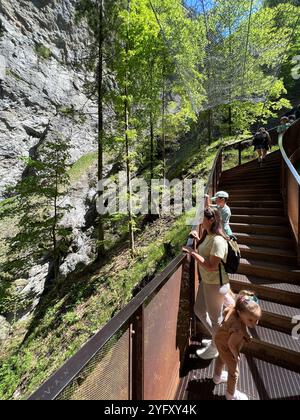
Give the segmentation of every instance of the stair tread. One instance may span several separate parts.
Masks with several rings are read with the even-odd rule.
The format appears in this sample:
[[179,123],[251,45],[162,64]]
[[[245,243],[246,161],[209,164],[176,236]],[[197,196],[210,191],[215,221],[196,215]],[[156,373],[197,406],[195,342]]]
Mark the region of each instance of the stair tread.
[[[272,205],[277,204],[283,204],[283,200],[263,200],[265,201],[260,200],[260,205],[263,204],[274,204]],[[232,203],[239,202],[247,204],[248,203],[253,203],[253,200],[232,200]]]
[[299,295],[299,302],[300,300],[300,286],[296,284],[292,283],[282,283],[277,280],[270,280],[265,278],[248,275],[240,274],[229,274],[230,281],[234,282],[236,281],[242,283],[246,285],[254,285],[262,286],[266,288],[275,289],[281,291]]
[[284,349],[299,352],[299,358],[300,356],[300,341],[295,339],[289,334],[288,334],[268,328],[262,326],[258,326],[255,328],[250,330],[253,338],[271,345],[275,345]]
[[266,208],[246,207],[232,207],[231,205],[231,212],[233,216],[237,215],[258,216],[269,216],[282,217],[284,216],[284,212],[283,208]]
[[228,171],[235,171],[233,170],[239,171],[237,170],[241,171],[258,170],[262,172],[263,171],[266,169],[272,168],[275,167],[280,167],[280,160],[270,160],[265,162],[261,168],[258,164],[258,160],[257,159],[253,159],[253,160],[243,164],[227,170]]
[[290,266],[286,264],[276,264],[272,262],[258,260],[241,258],[240,263],[242,265],[250,265],[256,267],[266,268],[286,272],[294,272],[299,274],[299,280],[300,278],[300,267],[296,266],[297,265],[291,266]]
[[[241,354],[240,371],[240,375],[238,385],[238,389],[248,396],[249,400],[300,400],[300,374],[296,372],[256,358],[248,355]],[[213,392],[210,385],[211,379],[214,373],[215,361],[211,362],[208,367],[199,367],[199,362],[192,353],[186,363],[186,368],[187,374],[182,378],[177,391],[176,400],[212,400],[225,399],[226,389],[227,384],[222,384],[217,386],[213,386]]]
[[230,224],[231,228],[235,236],[240,233],[259,234],[271,236],[282,236],[287,238],[291,238],[291,229],[289,225],[284,223],[280,224],[281,223],[276,223],[276,219],[272,219],[268,218],[259,219],[251,218],[244,220],[242,218],[238,221],[235,221],[236,217],[235,215]]
[[259,195],[269,194],[268,195],[272,194],[277,195],[275,194],[280,194],[280,190],[277,188],[270,188],[270,186],[265,188],[258,189],[255,187],[245,189],[241,187],[242,188],[232,188],[224,186],[224,187],[228,193],[235,194],[243,194],[247,193],[248,194],[256,193]]
[[260,299],[260,305],[263,311],[265,312],[290,318],[292,318],[295,316],[300,314],[300,312],[299,308],[293,307],[288,305],[267,301],[263,299]]
[[255,188],[249,188],[248,186],[243,189],[233,189],[229,187],[223,186],[219,186],[220,191],[222,189],[226,190],[229,194],[229,196],[233,196],[237,194],[242,195],[246,193],[249,194],[256,194],[260,197],[266,195],[275,195],[280,194],[280,192],[279,188],[272,188],[268,187],[259,189]]
[[[267,215],[263,215],[245,214],[233,214],[232,216],[236,217],[234,218],[240,217],[244,219],[245,218],[257,218],[262,219],[262,221],[266,220],[264,221],[274,220],[274,223],[279,222],[284,222],[288,223],[287,218],[282,216]],[[238,223],[237,221],[236,223]]]
[[249,168],[249,170],[236,170],[229,173],[229,172],[225,171],[222,175],[222,179],[229,179],[238,177],[240,181],[241,180],[245,177],[245,179],[250,179],[246,177],[248,176],[246,175],[250,175],[254,178],[258,178],[263,179],[266,174],[270,179],[274,173],[278,179],[280,168],[281,167],[268,168],[264,168],[264,170],[263,171],[259,170],[261,168],[257,168],[253,167],[255,168]]
[[263,254],[271,254],[281,256],[279,255],[286,256],[297,257],[296,251],[279,248],[272,248],[264,247],[249,245],[239,244],[240,251],[241,250],[247,250]]
[[[263,227],[267,227],[263,224],[256,223],[250,224],[252,223],[243,223],[233,222],[229,224],[231,224],[231,225],[235,226],[237,225],[248,226]],[[279,226],[275,224],[276,225],[268,225],[268,227],[274,226],[273,227],[275,228],[277,227],[280,228],[283,226]]]
[[278,240],[278,242],[282,241],[291,242],[293,243],[293,240],[289,238],[277,236],[262,235],[256,234],[240,233],[236,234],[240,237],[249,238],[266,241],[273,240]]

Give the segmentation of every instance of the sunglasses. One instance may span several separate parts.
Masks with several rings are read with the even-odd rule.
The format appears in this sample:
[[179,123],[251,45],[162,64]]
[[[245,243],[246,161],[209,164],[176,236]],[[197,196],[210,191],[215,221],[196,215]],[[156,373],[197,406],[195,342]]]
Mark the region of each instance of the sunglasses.
[[204,217],[208,219],[214,219],[215,217],[213,213],[208,210],[205,210],[204,213]]

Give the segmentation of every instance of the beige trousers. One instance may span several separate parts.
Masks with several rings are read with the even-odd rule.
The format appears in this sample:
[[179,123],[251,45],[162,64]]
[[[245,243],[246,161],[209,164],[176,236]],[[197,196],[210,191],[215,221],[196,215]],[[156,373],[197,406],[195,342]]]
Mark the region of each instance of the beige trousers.
[[217,335],[216,344],[219,353],[219,357],[216,361],[215,370],[215,375],[220,376],[226,364],[228,371],[228,375],[227,392],[232,395],[234,395],[237,387],[237,383],[239,378],[239,371],[238,362],[235,360],[233,355],[229,349],[226,342],[225,344]]
[[207,284],[201,281],[199,287],[194,308],[195,315],[197,316],[212,337],[213,341],[213,345],[215,348],[214,338],[217,332],[219,327],[222,320],[222,310],[224,302],[224,296],[219,292],[220,288],[220,285],[213,285]]

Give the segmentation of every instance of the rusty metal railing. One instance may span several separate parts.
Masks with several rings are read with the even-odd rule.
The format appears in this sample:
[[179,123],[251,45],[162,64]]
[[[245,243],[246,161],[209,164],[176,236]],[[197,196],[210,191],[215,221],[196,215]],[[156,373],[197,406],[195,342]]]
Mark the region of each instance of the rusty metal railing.
[[298,265],[300,265],[300,177],[294,165],[300,161],[300,120],[298,120],[284,133],[279,135],[279,144],[282,157],[281,182],[281,188],[284,201],[285,212],[290,221],[297,249],[297,255]]
[[181,254],[159,275],[149,284],[117,315],[97,334],[89,341],[60,369],[31,396],[29,400],[53,400],[57,399],[78,400],[130,400],[173,399],[178,385],[180,368],[186,349],[189,344],[190,326],[190,288],[192,283],[190,277],[190,267],[186,256]]

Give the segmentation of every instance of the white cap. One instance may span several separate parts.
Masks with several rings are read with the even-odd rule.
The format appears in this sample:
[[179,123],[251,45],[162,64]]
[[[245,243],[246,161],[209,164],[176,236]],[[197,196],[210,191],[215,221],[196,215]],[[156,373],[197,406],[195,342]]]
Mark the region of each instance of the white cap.
[[218,191],[220,192],[217,192],[215,196],[211,199],[214,200],[216,200],[218,198],[223,198],[227,199],[229,198],[229,194],[227,192],[223,191]]

